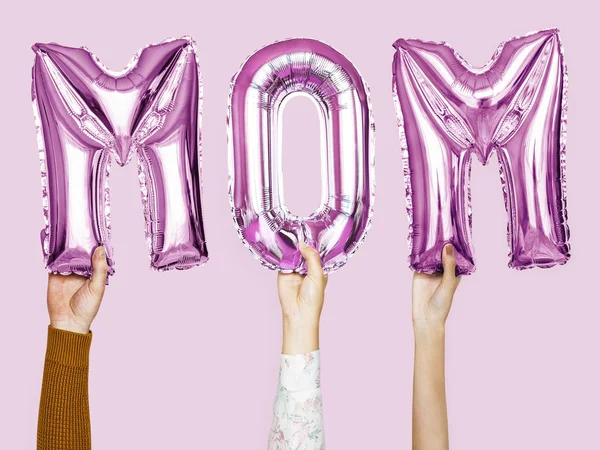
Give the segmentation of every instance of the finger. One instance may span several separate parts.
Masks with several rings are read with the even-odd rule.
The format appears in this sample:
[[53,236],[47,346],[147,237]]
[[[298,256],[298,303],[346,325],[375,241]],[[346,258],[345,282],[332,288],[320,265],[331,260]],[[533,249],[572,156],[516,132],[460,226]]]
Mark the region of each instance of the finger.
[[103,246],[99,246],[95,251],[92,257],[92,267],[93,269],[90,281],[90,286],[93,292],[101,296],[104,294],[108,272],[108,264],[106,256],[106,251]]
[[316,249],[315,249],[304,242],[300,241],[299,247],[302,255],[306,262],[307,268],[307,275],[315,281],[324,282],[324,275],[322,267],[321,262],[320,256]]
[[459,279],[456,275],[456,262],[454,254],[454,249],[452,244],[446,244],[442,252],[442,256],[443,272],[441,284],[444,288],[454,291],[458,285]]

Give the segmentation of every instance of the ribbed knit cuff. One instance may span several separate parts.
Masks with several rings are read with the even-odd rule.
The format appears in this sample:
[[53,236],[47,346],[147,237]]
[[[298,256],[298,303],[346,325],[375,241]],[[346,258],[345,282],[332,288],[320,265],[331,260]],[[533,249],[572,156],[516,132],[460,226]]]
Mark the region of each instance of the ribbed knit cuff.
[[85,368],[89,367],[89,355],[92,338],[92,333],[82,334],[59,329],[49,326],[48,329],[48,337],[46,355],[46,359],[70,367]]

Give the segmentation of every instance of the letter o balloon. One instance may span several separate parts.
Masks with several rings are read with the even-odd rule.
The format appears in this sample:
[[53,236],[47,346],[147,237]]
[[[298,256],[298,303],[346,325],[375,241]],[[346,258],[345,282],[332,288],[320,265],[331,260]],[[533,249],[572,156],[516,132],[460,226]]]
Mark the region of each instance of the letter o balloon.
[[[374,125],[367,85],[353,64],[344,56],[326,44],[312,39],[289,39],[266,46],[249,57],[232,79],[228,112],[229,164],[229,194],[234,222],[240,238],[262,265],[286,273],[293,272],[306,273],[306,266],[299,250],[299,241],[303,240],[319,251],[325,273],[333,272],[344,265],[362,243],[370,226],[374,200]],[[282,188],[283,182],[281,134],[281,118],[287,100],[298,95],[309,96],[318,106],[321,125],[321,171],[322,175],[321,205],[308,217],[299,217],[291,213],[286,206]]]

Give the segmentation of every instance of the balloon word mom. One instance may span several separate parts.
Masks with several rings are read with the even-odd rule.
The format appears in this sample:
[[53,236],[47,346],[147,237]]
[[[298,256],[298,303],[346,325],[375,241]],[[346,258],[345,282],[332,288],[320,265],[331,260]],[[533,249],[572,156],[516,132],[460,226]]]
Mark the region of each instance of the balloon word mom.
[[106,246],[111,274],[113,262],[110,240],[110,203],[108,179],[112,157],[123,167],[137,153],[139,178],[146,223],[146,239],[151,255],[151,266],[159,270],[182,269],[203,263],[207,258],[201,211],[198,114],[200,106],[200,88],[198,67],[193,41],[183,38],[147,47],[135,56],[127,68],[119,73],[110,72],[85,48],[78,49],[52,44],[36,44],[32,94],[38,135],[42,174],[43,200],[46,226],[41,235],[47,270],[60,273],[74,273],[86,276],[91,275],[91,254],[97,245]]
[[[472,241],[470,175],[473,156],[486,166],[494,152],[498,159],[508,221],[509,266],[518,269],[562,265],[570,259],[569,229],[567,223],[565,177],[567,74],[558,31],[551,28],[501,43],[491,61],[483,68],[473,68],[447,44],[410,39],[396,40],[393,67],[394,101],[398,115],[409,226],[409,264],[413,270],[429,273],[442,271],[441,252],[446,243],[454,244],[458,274],[471,274],[476,268]],[[40,235],[48,271],[91,275],[91,254],[98,245],[106,246],[111,272],[114,270],[110,241],[110,204],[108,180],[112,158],[123,167],[136,152],[151,267],[161,270],[189,268],[207,261],[201,202],[200,137],[201,83],[194,42],[187,37],[145,47],[120,73],[108,71],[88,49],[36,43],[32,93],[41,163],[43,201],[46,226]],[[371,224],[374,199],[374,127],[368,87],[352,62],[331,47],[313,39],[291,39],[270,44],[251,55],[232,79],[228,102],[229,198],[235,227],[241,240],[265,267],[285,272],[307,273],[298,243],[303,240],[318,250],[326,273],[342,267],[361,245]],[[289,212],[283,193],[282,143],[282,118],[286,105],[297,96],[309,97],[317,107],[321,125],[321,204],[311,215],[300,217]]]
[[[298,248],[299,240],[303,240],[319,250],[325,272],[331,272],[342,266],[361,244],[370,225],[374,195],[374,128],[366,84],[350,61],[326,44],[311,39],[291,39],[267,46],[250,56],[233,79],[229,102],[229,126],[230,198],[234,221],[242,240],[264,266],[284,272],[307,272]],[[322,138],[326,148],[324,152],[321,206],[308,217],[298,217],[290,213],[283,199],[281,153],[281,113],[287,101],[298,95],[304,95],[314,100],[320,113]]]
[[556,30],[546,30],[508,41],[500,46],[492,60],[482,69],[471,68],[449,45],[401,39],[395,43],[396,52],[393,65],[393,83],[399,120],[409,218],[410,266],[415,270],[430,273],[441,270],[441,250],[448,241],[455,246],[458,274],[468,274],[475,270],[474,253],[471,237],[470,172],[472,154],[486,165],[493,153],[497,154],[508,219],[509,266],[518,269],[564,264],[570,257],[566,207],[565,174],[566,97],[567,79],[560,40]]

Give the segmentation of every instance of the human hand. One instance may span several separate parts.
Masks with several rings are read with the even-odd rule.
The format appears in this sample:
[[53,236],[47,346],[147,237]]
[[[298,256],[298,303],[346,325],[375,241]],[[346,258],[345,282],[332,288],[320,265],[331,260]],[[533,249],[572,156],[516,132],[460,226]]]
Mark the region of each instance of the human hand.
[[413,292],[412,296],[413,304],[412,310],[413,320],[413,325],[416,331],[423,329],[444,329],[445,323],[450,310],[454,294],[460,282],[460,277],[455,276],[456,262],[454,256],[454,250],[451,244],[447,244],[443,249],[442,253],[443,273],[427,274],[415,272],[413,276]]
[[319,322],[324,300],[324,293],[328,278],[323,271],[318,251],[301,241],[300,251],[307,264],[307,275],[302,275],[295,273],[285,274],[279,273],[277,280],[279,299],[282,307],[283,323],[283,345],[282,354],[299,354],[314,351],[319,348]]
[[78,333],[87,334],[100,306],[105,289],[108,270],[108,266],[105,249],[100,246],[95,251],[92,257],[93,270],[91,279],[74,274],[66,275],[49,274],[48,281],[47,300],[51,326],[55,328]]

